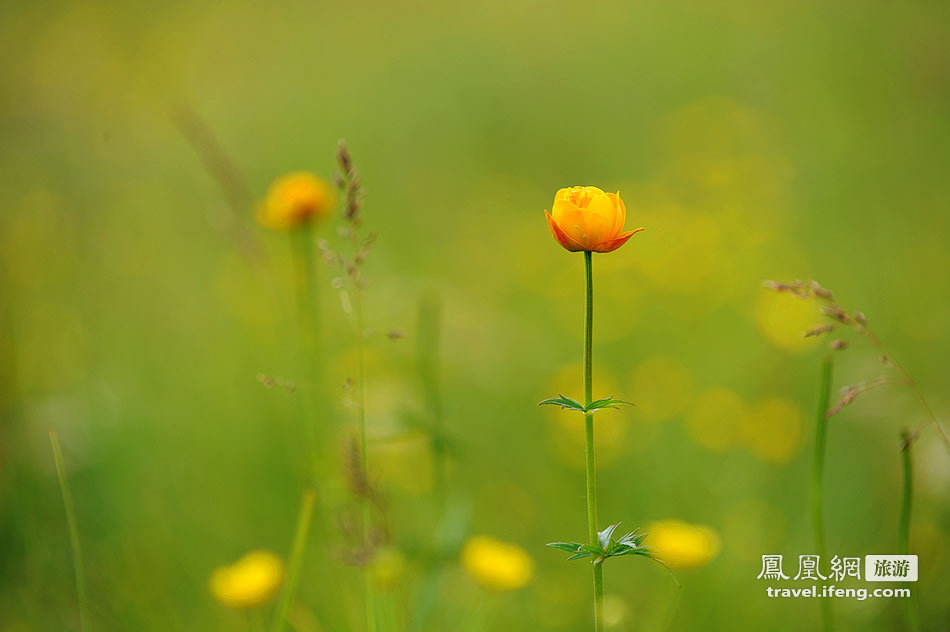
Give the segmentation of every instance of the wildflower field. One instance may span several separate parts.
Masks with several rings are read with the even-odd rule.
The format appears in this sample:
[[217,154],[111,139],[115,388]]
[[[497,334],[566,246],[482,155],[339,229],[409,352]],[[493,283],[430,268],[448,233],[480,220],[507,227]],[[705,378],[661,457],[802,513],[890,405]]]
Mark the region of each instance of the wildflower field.
[[[0,551],[0,632],[184,630],[338,632],[749,630],[947,630],[950,619],[950,186],[950,6],[934,2],[504,3],[388,2],[11,2],[0,4]],[[781,590],[811,588],[819,597],[782,596]],[[909,589],[908,596],[861,591]]]

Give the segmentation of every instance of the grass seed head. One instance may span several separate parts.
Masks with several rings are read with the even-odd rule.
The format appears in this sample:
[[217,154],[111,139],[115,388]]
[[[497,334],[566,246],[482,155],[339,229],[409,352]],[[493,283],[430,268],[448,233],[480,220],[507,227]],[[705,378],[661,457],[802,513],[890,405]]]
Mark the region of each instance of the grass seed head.
[[813,295],[830,301],[833,300],[833,293],[829,290],[821,286],[818,282],[814,280],[809,280],[808,286],[811,291]]
[[822,306],[822,313],[826,316],[835,320],[843,324],[849,324],[852,322],[846,311],[837,304]]
[[800,281],[794,281],[790,283],[785,283],[768,280],[763,283],[763,287],[779,292],[783,292],[792,294],[800,298],[808,298],[809,294],[803,283]]
[[837,326],[830,324],[826,324],[814,328],[803,333],[803,337],[805,338],[818,336],[829,332],[834,330]]

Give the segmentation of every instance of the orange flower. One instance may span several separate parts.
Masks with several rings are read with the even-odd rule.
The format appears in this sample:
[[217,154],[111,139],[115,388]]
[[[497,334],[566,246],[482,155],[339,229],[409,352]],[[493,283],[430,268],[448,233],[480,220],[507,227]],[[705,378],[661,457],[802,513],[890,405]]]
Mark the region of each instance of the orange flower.
[[304,172],[294,172],[283,176],[274,181],[269,188],[265,199],[258,208],[257,219],[265,227],[277,230],[296,227],[314,219],[322,218],[332,212],[335,202],[335,195],[333,190],[325,181],[310,173]]
[[545,212],[549,227],[555,239],[568,251],[610,252],[620,247],[635,233],[641,231],[643,227],[627,232],[622,232],[626,217],[626,208],[619,194],[605,193],[600,189],[592,186],[577,186],[560,189],[556,194],[551,213]]

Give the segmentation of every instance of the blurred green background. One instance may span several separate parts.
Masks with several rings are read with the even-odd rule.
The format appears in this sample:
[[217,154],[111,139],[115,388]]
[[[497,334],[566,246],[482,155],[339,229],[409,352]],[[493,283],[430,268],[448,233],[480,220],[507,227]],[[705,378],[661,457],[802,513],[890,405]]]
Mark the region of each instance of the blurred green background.
[[[405,562],[388,595],[399,629],[588,630],[590,568],[542,544],[586,537],[582,419],[534,403],[557,392],[581,396],[583,259],[556,246],[542,216],[558,187],[588,183],[623,194],[630,226],[648,228],[612,255],[595,257],[595,394],[625,397],[639,407],[598,415],[600,522],[636,527],[671,518],[714,528],[722,548],[708,564],[678,571],[680,591],[662,568],[636,557],[607,565],[612,630],[810,629],[818,624],[818,601],[768,599],[759,574],[762,554],[798,555],[812,552],[808,511],[809,450],[823,341],[804,345],[799,332],[820,321],[802,305],[766,293],[762,279],[817,278],[851,308],[862,310],[942,415],[948,411],[950,168],[950,10],[941,2],[384,3],[347,3],[7,2],[0,7],[0,184],[4,193],[0,221],[0,631],[79,629],[72,561],[47,429],[60,432],[84,545],[92,626],[98,630],[248,630],[246,618],[215,603],[206,587],[211,570],[257,547],[286,554],[307,474],[296,393],[261,385],[258,374],[294,379],[297,335],[288,237],[255,226],[252,205],[236,216],[171,116],[184,108],[205,122],[259,200],[274,177],[301,168],[332,177],[337,138],[346,137],[366,186],[365,224],[380,236],[367,265],[369,460],[386,500],[392,547]],[[895,387],[864,395],[831,422],[827,472],[829,554],[895,553],[900,482],[898,430],[921,428],[911,549],[920,555],[920,581],[914,585],[924,629],[945,629],[950,616],[950,459],[910,394]],[[330,281],[336,272],[320,265],[325,378],[319,386],[320,420],[326,430],[323,528],[311,541],[293,620],[299,630],[362,630],[359,573],[341,562],[338,519],[348,503],[340,455],[354,424],[343,383],[355,375],[353,333]],[[416,349],[440,340],[440,385],[449,444],[448,502],[456,539],[482,533],[520,544],[536,562],[533,580],[519,591],[491,592],[474,583],[458,565],[457,544],[432,544],[445,529],[434,496],[430,441],[413,421],[426,413]],[[839,629],[901,629],[899,601],[834,601]],[[836,366],[836,387],[880,374],[876,354],[858,339]],[[439,296],[443,327],[417,327],[420,298]],[[336,218],[318,230],[336,248]],[[428,623],[419,618],[426,598],[436,604]],[[251,241],[251,254],[234,239],[242,230]]]

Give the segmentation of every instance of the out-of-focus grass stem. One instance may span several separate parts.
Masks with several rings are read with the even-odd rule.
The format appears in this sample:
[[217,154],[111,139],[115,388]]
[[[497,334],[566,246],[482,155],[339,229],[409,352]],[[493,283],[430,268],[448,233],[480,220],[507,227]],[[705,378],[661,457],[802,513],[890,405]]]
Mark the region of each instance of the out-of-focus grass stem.
[[[909,554],[909,538],[913,499],[913,470],[912,447],[916,437],[905,429],[901,434],[901,444],[903,484],[898,539],[898,554],[903,555]],[[904,610],[906,629],[915,632],[919,629],[919,621],[916,600],[912,598],[904,599]]]
[[422,297],[420,302],[418,331],[419,345],[419,368],[427,417],[430,424],[430,437],[434,458],[435,494],[440,514],[445,512],[447,489],[447,458],[442,405],[439,380],[439,350],[441,330],[441,304],[437,296]]
[[315,388],[318,396],[322,380],[319,355],[319,334],[320,326],[318,318],[315,256],[311,225],[307,224],[294,231],[291,235],[297,312],[298,316],[300,370],[305,386],[300,392],[300,406],[303,428],[307,442],[308,461],[311,470],[312,486],[319,483],[319,460],[318,455],[320,431],[319,421],[316,417],[313,401]]
[[273,632],[281,632],[286,621],[290,606],[295,596],[303,561],[315,499],[315,494],[311,489],[304,492],[300,510],[298,516],[287,566],[287,579],[275,612]]
[[[831,357],[827,356],[822,361],[819,386],[819,403],[816,416],[811,478],[811,509],[814,545],[821,560],[827,556],[826,531],[823,508],[824,470],[828,421],[827,414],[830,405],[833,362]],[[827,632],[834,627],[830,599],[821,599],[822,627]]]
[[[361,468],[367,480],[369,476],[368,468],[366,418],[365,319],[362,294],[362,289],[357,282],[353,291],[353,309],[356,331],[358,374],[356,389]],[[369,567],[364,569],[364,580],[366,596],[365,605],[368,632],[375,632],[377,628],[377,617],[376,596]],[[365,550],[370,551],[371,506],[369,497],[363,497],[362,505],[361,531]],[[355,230],[351,234],[354,252],[359,252],[359,243]]]
[[84,565],[75,512],[73,501],[64,468],[62,454],[57,433],[51,427],[49,431],[50,440],[65,510],[74,564],[75,580],[78,600],[80,623],[80,627],[83,632],[89,631],[88,614],[88,607],[86,593]]
[[[594,444],[593,412],[586,412],[585,417],[585,437],[587,507],[589,535],[590,545],[598,546],[596,475]],[[593,309],[592,252],[585,250],[586,295],[585,326],[584,371],[585,406],[589,406],[592,401],[592,343]],[[593,565],[594,605],[595,632],[603,632],[605,628],[604,614],[605,610],[603,563],[597,560]]]
[[229,230],[239,253],[249,262],[261,258],[262,249],[244,223],[244,217],[252,205],[252,196],[244,176],[218,140],[210,126],[192,109],[185,106],[179,106],[171,111],[171,119],[183,137],[190,145],[209,175],[218,185],[233,214],[232,220],[229,224]]
[[364,483],[361,501],[362,505],[360,532],[364,557],[365,610],[367,631],[373,632],[377,631],[379,610],[371,570],[373,560],[372,521],[372,497],[368,466],[366,419],[366,373],[365,340],[367,335],[362,290],[366,286],[361,274],[362,266],[374,240],[374,233],[362,239],[358,231],[362,222],[360,212],[363,200],[363,190],[345,142],[341,140],[338,146],[337,157],[339,169],[336,179],[337,185],[343,195],[343,217],[346,224],[340,233],[349,240],[352,251],[352,258],[346,258],[331,252],[329,257],[342,266],[352,290],[352,299],[345,302],[344,311],[352,314],[356,336],[358,372],[355,388],[360,469]]

